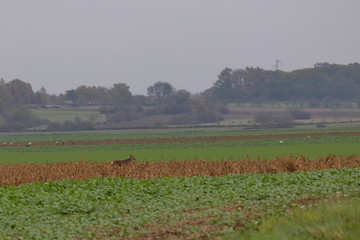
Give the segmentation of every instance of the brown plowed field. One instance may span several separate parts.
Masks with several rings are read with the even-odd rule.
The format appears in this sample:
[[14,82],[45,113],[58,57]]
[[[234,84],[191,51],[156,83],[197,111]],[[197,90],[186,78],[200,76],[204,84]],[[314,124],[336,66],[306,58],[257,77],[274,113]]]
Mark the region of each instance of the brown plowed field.
[[0,185],[18,185],[26,183],[44,181],[53,181],[65,179],[79,180],[97,177],[119,177],[138,178],[177,177],[202,176],[222,176],[232,174],[257,173],[272,173],[283,172],[306,171],[312,171],[322,169],[330,169],[351,168],[360,167],[360,156],[351,156],[347,157],[337,156],[329,156],[326,158],[319,158],[315,160],[310,160],[300,156],[295,158],[291,157],[287,158],[283,157],[278,157],[272,160],[256,161],[247,158],[240,161],[225,161],[213,162],[200,160],[192,161],[151,162],[132,163],[125,165],[115,166],[110,163],[90,162],[66,162],[47,164],[22,164],[0,165]]
[[[222,136],[200,137],[193,137],[171,138],[155,138],[133,139],[104,140],[80,140],[73,143],[70,141],[60,142],[56,145],[60,146],[65,145],[65,146],[74,145],[91,145],[122,144],[137,144],[160,143],[165,143],[188,142],[211,141],[220,141],[243,140],[270,139],[275,138],[280,138],[284,139],[289,138],[314,137],[321,136],[351,136],[360,135],[360,132],[332,132],[328,133],[322,133],[300,134],[284,134],[262,135],[255,135],[233,136]],[[50,141],[38,141],[32,143],[32,146],[54,146],[56,142]],[[11,146],[16,147],[20,147],[26,146],[26,142],[16,142]],[[6,145],[5,147],[10,147],[10,145]]]

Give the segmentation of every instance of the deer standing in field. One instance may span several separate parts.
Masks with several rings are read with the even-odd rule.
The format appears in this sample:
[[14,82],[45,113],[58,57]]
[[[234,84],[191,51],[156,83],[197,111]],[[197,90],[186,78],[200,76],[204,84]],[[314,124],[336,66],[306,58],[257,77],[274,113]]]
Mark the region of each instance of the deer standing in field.
[[137,160],[136,159],[132,154],[130,154],[130,158],[123,160],[116,160],[111,162],[112,165],[120,165],[118,166],[122,165],[125,165],[130,163]]

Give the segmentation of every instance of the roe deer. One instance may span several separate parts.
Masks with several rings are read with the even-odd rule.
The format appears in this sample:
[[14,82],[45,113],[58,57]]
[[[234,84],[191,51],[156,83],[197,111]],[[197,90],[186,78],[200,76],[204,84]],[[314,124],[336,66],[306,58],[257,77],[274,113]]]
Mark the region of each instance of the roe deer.
[[136,161],[136,158],[131,154],[130,153],[130,158],[123,160],[116,160],[111,162],[112,165],[119,165],[128,164],[134,161]]

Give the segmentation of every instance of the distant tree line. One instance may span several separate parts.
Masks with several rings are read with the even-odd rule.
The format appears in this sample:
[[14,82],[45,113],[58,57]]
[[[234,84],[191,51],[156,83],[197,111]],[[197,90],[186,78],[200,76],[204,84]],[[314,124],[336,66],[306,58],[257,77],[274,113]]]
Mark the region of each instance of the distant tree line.
[[303,101],[312,102],[314,107],[318,105],[323,101],[360,101],[360,64],[356,63],[347,65],[332,64],[326,63],[318,63],[312,68],[297,70],[290,72],[265,70],[260,68],[256,68],[234,69],[226,68],[219,74],[218,79],[211,88],[207,90],[208,94],[216,98],[220,101],[229,103],[248,102],[258,103],[262,102],[297,101]]
[[[168,124],[182,124],[215,123],[223,119],[222,115],[228,113],[227,103],[251,103],[258,104],[266,102],[306,102],[313,107],[333,105],[338,101],[353,102],[360,102],[360,63],[346,65],[319,63],[312,68],[301,69],[290,72],[265,70],[260,68],[231,69],[227,68],[221,71],[213,85],[201,93],[193,95],[185,89],[176,90],[169,82],[157,82],[147,88],[147,95],[133,95],[127,83],[116,83],[110,88],[95,86],[80,86],[57,95],[48,94],[44,87],[34,93],[31,85],[19,79],[15,79],[8,82],[0,78],[0,131],[6,131],[23,130],[37,125],[48,124],[48,129],[55,130],[91,129],[95,126],[90,122],[82,122],[78,119],[64,123],[51,123],[46,120],[37,119],[29,108],[34,107],[74,106],[91,105],[99,106],[99,112],[106,115],[107,123],[115,123],[132,120],[155,115],[173,115],[172,120]],[[259,116],[258,122],[266,122],[265,116]],[[294,114],[304,114],[298,111]]]
[[190,92],[183,89],[177,90],[170,84],[166,82],[157,82],[148,88],[148,92],[147,96],[141,95],[133,95],[128,85],[124,83],[116,83],[109,89],[104,87],[86,86],[80,86],[76,89],[67,90],[65,94],[53,95],[47,94],[45,88],[41,88],[38,92],[33,92],[31,85],[18,79],[11,80],[7,84],[4,79],[0,79],[0,131],[19,131],[42,124],[47,124],[49,130],[75,130],[94,129],[94,124],[90,121],[83,121],[76,119],[62,123],[56,122],[50,122],[45,119],[37,119],[30,109],[35,108],[72,107],[88,105],[98,106],[100,114],[105,114],[107,123],[116,123],[138,119],[145,117],[157,115],[173,115],[172,120],[165,124],[192,124],[212,122],[216,122],[223,119],[221,114],[225,112],[226,107],[222,105],[211,103],[203,103],[200,99],[195,100]]
[[35,115],[29,110],[24,105],[35,101],[36,97],[38,97],[34,93],[30,84],[22,81],[18,79],[15,79],[7,83],[1,77],[0,82],[0,131],[19,131],[24,130],[29,127],[36,125],[43,124],[43,122],[35,117]]

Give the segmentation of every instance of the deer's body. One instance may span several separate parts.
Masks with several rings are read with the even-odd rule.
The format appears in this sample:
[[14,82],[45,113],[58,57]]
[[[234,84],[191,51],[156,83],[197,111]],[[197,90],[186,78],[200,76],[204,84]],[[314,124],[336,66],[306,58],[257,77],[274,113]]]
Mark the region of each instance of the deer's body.
[[136,158],[131,154],[130,153],[130,158],[123,160],[116,160],[111,162],[112,165],[123,165],[128,164],[134,161],[136,161]]

